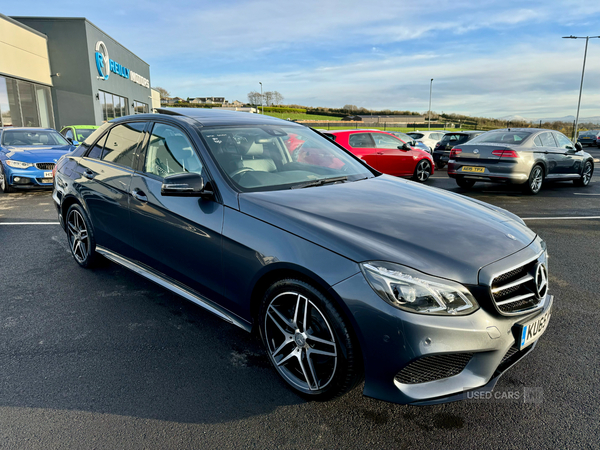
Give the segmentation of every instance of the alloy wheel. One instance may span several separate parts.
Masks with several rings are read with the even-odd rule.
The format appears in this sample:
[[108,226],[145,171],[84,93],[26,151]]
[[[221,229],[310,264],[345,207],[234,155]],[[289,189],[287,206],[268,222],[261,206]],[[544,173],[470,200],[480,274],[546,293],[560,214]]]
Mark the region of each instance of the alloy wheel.
[[582,182],[584,185],[588,185],[591,180],[592,176],[592,165],[588,162],[585,167],[583,173],[582,178]]
[[84,263],[89,253],[89,240],[87,228],[84,220],[81,214],[75,209],[71,210],[67,219],[67,225],[68,237],[71,251],[75,259],[80,263]]
[[322,390],[332,381],[336,373],[338,362],[338,354],[336,340],[331,327],[326,317],[308,297],[292,291],[288,291],[280,294],[273,298],[268,304],[264,318],[265,339],[267,346],[268,353],[278,371],[288,382],[301,391],[310,392]]
[[431,173],[431,167],[429,162],[425,160],[421,160],[418,164],[416,170],[416,177],[417,181],[422,182],[426,182],[429,177]]
[[537,167],[534,167],[532,175],[530,184],[531,188],[531,191],[535,193],[539,191],[541,188],[543,180],[543,171],[541,167],[539,166],[535,166]]

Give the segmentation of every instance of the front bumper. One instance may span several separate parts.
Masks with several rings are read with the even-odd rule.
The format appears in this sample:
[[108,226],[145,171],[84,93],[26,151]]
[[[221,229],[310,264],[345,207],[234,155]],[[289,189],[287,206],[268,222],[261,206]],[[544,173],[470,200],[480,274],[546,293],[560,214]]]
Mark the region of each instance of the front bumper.
[[[437,316],[408,313],[395,308],[382,300],[369,285],[360,273],[332,287],[348,307],[363,353],[365,376],[364,395],[386,401],[402,404],[433,404],[465,399],[468,392],[475,390],[491,390],[504,372],[534,349],[537,341],[522,350],[518,350],[517,331],[519,324],[542,315],[552,307],[553,297],[548,295],[540,302],[540,307],[531,313],[515,316],[504,316],[483,307],[468,316]],[[464,367],[459,373],[432,381],[402,383],[399,376],[412,363],[434,356],[444,356],[451,360],[457,355],[472,354]]]
[[43,170],[31,167],[24,169],[13,168],[5,164],[4,169],[7,182],[11,187],[18,189],[29,189],[52,188],[53,184],[52,177],[45,177],[48,172],[52,173],[52,170]]

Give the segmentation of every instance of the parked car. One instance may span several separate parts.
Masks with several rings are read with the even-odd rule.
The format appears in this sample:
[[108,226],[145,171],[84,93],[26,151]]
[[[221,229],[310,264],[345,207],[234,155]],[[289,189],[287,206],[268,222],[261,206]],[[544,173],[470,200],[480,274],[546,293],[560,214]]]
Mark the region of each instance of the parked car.
[[448,131],[442,130],[434,130],[418,131],[406,133],[414,139],[423,143],[428,146],[430,154],[432,152],[436,145],[443,137]]
[[410,177],[414,180],[420,182],[426,182],[434,172],[432,156],[427,152],[417,148],[389,133],[377,130],[343,130],[341,131],[330,131],[329,134],[335,136],[335,142],[365,161],[372,167],[381,172],[395,176]]
[[[248,332],[257,328],[274,369],[295,392],[310,399],[326,400],[344,394],[364,379],[364,395],[396,403],[429,404],[463,399],[466,389],[491,389],[503,373],[533,349],[549,322],[553,298],[548,292],[547,245],[514,214],[468,197],[383,175],[335,143],[306,127],[269,116],[189,108],[172,108],[158,113],[117,118],[94,132],[79,148],[61,158],[57,166],[53,198],[74,259],[82,267],[91,268],[101,255],[178,294]],[[340,160],[341,168],[293,160],[284,143],[290,134],[302,137],[304,147],[327,161]]]
[[399,138],[404,142],[409,143],[410,147],[415,147],[425,151],[431,154],[431,150],[427,145],[420,141],[418,141],[413,138],[407,134],[399,132],[389,131],[389,133]]
[[62,128],[60,132],[63,136],[69,139],[75,145],[79,145],[79,143],[84,141],[92,132],[98,128],[98,126],[88,125],[70,125]]
[[585,145],[589,146],[598,145],[598,141],[600,140],[600,130],[590,130],[588,131],[584,131],[580,132],[577,140],[582,146]]
[[47,188],[52,188],[53,178],[52,172],[58,159],[75,147],[56,131],[52,129],[38,128],[0,128],[0,189],[5,193],[12,192],[16,189]]
[[442,169],[447,165],[450,158],[451,151],[454,146],[463,144],[473,139],[483,133],[485,131],[463,131],[459,132],[455,132],[447,133],[435,147],[433,153],[433,158],[437,169]]
[[464,144],[453,148],[448,167],[448,175],[455,179],[459,187],[470,188],[478,181],[499,182],[521,184],[525,193],[537,194],[545,181],[573,180],[577,186],[587,186],[590,182],[594,169],[593,156],[583,151],[580,143],[573,144],[564,134],[552,130],[528,128],[520,129],[510,129],[492,130]]

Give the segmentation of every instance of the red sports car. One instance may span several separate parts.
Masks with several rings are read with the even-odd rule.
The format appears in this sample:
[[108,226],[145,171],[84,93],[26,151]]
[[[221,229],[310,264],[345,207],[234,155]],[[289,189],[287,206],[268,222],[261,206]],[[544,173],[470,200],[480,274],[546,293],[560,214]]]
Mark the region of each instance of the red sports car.
[[416,147],[411,147],[408,143],[389,133],[376,130],[346,130],[342,131],[330,131],[326,133],[336,142],[356,155],[380,172],[396,176],[409,177],[418,182],[425,182],[434,173],[432,156],[428,153]]

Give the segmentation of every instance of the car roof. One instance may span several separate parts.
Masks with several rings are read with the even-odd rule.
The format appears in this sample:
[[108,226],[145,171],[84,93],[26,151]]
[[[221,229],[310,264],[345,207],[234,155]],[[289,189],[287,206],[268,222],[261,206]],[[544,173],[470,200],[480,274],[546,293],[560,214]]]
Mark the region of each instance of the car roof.
[[41,131],[39,130],[48,131],[56,131],[56,130],[52,128],[32,127],[0,127],[0,131],[17,130],[34,130]]
[[377,129],[348,129],[346,130],[332,130],[328,132],[331,134],[344,133],[365,132],[374,132],[391,133],[390,131],[386,131]]
[[[182,116],[190,118],[194,120],[203,126],[230,125],[282,125],[298,127],[304,127],[304,125],[270,116],[239,111],[219,110],[204,108],[157,108],[156,110],[159,114],[173,116]],[[132,117],[149,119],[156,118],[156,114],[142,114],[144,115],[127,116]]]
[[82,129],[95,129],[99,128],[99,126],[91,125],[69,125],[62,127],[65,128],[70,127]]

